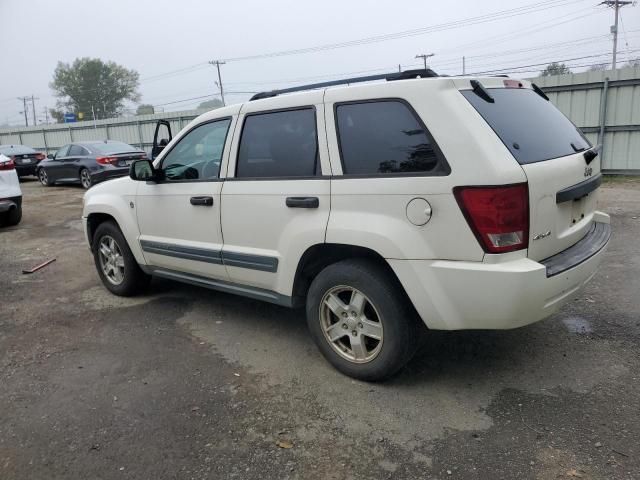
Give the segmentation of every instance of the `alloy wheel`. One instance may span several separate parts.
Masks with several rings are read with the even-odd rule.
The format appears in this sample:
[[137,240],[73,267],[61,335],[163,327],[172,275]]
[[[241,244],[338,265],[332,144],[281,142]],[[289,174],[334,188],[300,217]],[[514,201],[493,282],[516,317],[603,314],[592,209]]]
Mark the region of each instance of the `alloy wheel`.
[[124,259],[122,252],[118,244],[113,237],[106,235],[100,239],[98,247],[98,252],[100,266],[103,274],[108,281],[114,285],[120,285],[124,280],[125,269]]
[[84,169],[83,171],[82,169],[80,176],[81,176],[81,180],[82,186],[86,189],[87,189],[92,186],[92,181],[91,176],[88,170]]
[[319,317],[325,338],[331,346],[333,350],[348,361],[361,364],[370,362],[379,354],[383,343],[383,325],[379,314],[372,302],[363,292],[348,286],[337,286],[326,292],[320,304],[320,313]]
[[42,185],[48,186],[48,176],[44,168],[41,168],[38,172],[38,177]]

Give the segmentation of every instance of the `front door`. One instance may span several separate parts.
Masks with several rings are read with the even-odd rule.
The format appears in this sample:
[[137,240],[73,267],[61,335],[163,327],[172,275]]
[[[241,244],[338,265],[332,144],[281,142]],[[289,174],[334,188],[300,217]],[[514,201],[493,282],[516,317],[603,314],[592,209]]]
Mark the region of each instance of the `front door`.
[[[222,225],[224,236],[223,258],[232,281],[277,293],[284,304],[292,293],[291,288],[299,260],[305,251],[313,245],[323,243],[330,209],[330,174],[324,124],[323,92],[316,92],[310,102],[303,104],[294,96],[245,104],[236,131],[242,132],[234,138],[229,168],[222,195]],[[278,110],[272,110],[271,102],[278,105]]]
[[67,157],[70,147],[70,145],[65,145],[56,152],[53,159],[49,161],[45,162],[46,170],[47,175],[50,181],[55,181],[64,178],[64,172],[65,160]]
[[197,125],[185,133],[155,164],[165,178],[158,182],[141,182],[138,188],[136,205],[141,247],[147,263],[156,269],[226,280],[227,274],[221,258],[222,236],[220,221],[220,195],[223,183],[220,177],[221,163],[229,155],[225,145],[234,120],[231,116]]

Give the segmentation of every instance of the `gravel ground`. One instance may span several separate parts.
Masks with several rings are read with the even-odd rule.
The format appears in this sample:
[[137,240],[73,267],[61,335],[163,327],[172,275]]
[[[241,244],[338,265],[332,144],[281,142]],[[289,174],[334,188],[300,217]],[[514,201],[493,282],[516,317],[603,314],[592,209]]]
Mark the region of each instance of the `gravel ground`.
[[[498,479],[640,479],[640,251],[640,181],[624,179],[606,182],[601,191],[601,208],[612,215],[614,235],[601,270],[580,297],[550,319],[522,329],[499,332],[430,332],[419,354],[397,378],[384,384],[367,384],[341,376],[322,359],[307,335],[303,312],[156,279],[146,295],[129,299],[113,297],[100,285],[80,224],[82,189],[75,187],[44,188],[34,181],[23,182],[24,216],[20,226],[0,229],[0,479],[229,479],[367,479],[371,478]],[[21,275],[21,270],[53,257],[57,261],[33,275]]]

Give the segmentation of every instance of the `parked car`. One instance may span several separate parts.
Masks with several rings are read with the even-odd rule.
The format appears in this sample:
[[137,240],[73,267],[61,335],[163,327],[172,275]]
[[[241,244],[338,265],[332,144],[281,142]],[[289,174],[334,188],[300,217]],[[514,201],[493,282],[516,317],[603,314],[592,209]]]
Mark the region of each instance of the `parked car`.
[[130,164],[135,160],[146,159],[147,155],[144,151],[122,142],[107,140],[103,141],[78,142],[66,145],[38,165],[37,174],[41,183],[46,186],[50,186],[58,182],[66,182],[79,183],[86,189],[99,182],[112,178],[124,176],[128,174]]
[[12,225],[16,225],[21,221],[22,215],[22,194],[17,173],[13,159],[5,155],[0,153],[0,224]]
[[0,153],[12,159],[15,166],[15,169],[19,177],[29,175],[35,175],[38,163],[45,159],[45,154],[37,151],[30,147],[22,145],[0,145]]
[[508,329],[523,326],[550,316],[577,294],[595,273],[610,238],[609,216],[595,209],[601,177],[598,154],[582,134],[533,83],[499,77],[438,77],[426,70],[387,75],[384,83],[369,83],[380,76],[348,80],[350,86],[333,86],[336,82],[260,94],[244,104],[225,107],[201,115],[182,130],[154,159],[134,162],[129,177],[98,186],[85,194],[83,223],[99,276],[106,288],[117,295],[132,295],[147,285],[153,275],[288,306],[305,306],[309,331],[323,355],[342,373],[364,380],[380,380],[395,374],[414,354],[421,330]]

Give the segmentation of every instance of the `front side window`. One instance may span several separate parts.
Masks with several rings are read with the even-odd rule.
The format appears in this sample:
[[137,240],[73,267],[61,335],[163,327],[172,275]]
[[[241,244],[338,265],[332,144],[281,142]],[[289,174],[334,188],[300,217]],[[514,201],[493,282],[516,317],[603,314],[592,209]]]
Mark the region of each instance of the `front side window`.
[[339,104],[336,108],[336,120],[344,174],[366,175],[375,174],[394,174],[427,173],[435,175],[445,175],[450,172],[449,167],[436,151],[433,143],[422,125],[406,104],[396,100],[382,100],[359,103]]
[[56,152],[55,157],[58,158],[62,158],[67,156],[70,147],[69,145],[65,145]]
[[239,148],[236,171],[236,177],[253,178],[284,177],[297,177],[314,176],[318,169],[318,148],[315,113],[313,108],[301,109],[248,115],[245,120]]
[[162,161],[162,168],[165,174],[165,178],[170,181],[218,179],[219,175],[222,156],[231,119],[223,119],[198,126],[185,135],[168,153]]

